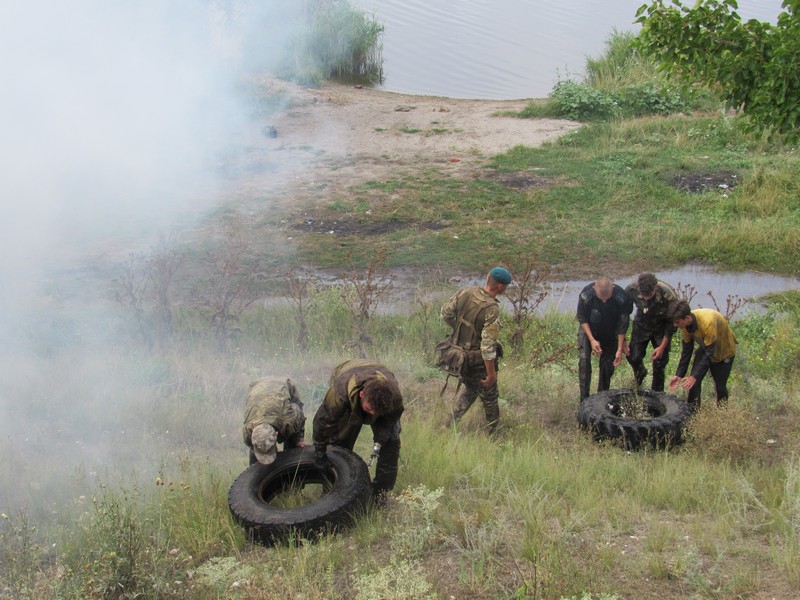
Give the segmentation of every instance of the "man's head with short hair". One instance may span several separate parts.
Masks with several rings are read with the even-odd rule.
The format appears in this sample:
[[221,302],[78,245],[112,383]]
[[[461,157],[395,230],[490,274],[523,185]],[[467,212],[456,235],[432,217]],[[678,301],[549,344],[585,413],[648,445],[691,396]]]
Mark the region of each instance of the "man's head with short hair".
[[689,303],[685,300],[678,300],[670,303],[668,307],[667,306],[666,316],[668,320],[674,323],[682,320],[691,315],[691,309]]
[[399,408],[394,393],[393,387],[388,380],[381,377],[376,377],[366,381],[362,389],[362,398],[367,400],[374,410],[376,415],[381,415],[389,413]]
[[640,295],[644,297],[652,296],[657,287],[658,281],[654,273],[643,273],[638,276],[637,283]]
[[594,283],[593,288],[598,298],[604,302],[611,298],[613,290],[613,283],[611,279],[607,277],[601,277]]
[[490,270],[487,279],[492,282],[499,284],[508,285],[511,283],[512,279],[510,272],[504,267],[496,266]]

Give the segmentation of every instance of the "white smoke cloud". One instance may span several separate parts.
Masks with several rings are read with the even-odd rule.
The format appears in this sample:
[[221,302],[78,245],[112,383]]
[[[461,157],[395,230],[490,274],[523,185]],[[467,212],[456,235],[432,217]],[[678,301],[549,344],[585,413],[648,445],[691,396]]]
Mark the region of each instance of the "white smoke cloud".
[[3,92],[0,99],[3,139],[0,160],[4,166],[2,193],[4,209],[2,232],[4,275],[23,267],[29,270],[55,249],[85,242],[114,226],[186,208],[211,183],[207,178],[216,140],[239,118],[224,57],[215,54],[208,7],[198,2],[64,2],[8,3],[0,27]]
[[[254,0],[142,0],[131,2],[99,0],[4,2],[0,17],[0,199],[0,453],[16,458],[0,475],[0,509],[30,469],[26,461],[40,455],[24,446],[48,447],[41,433],[58,434],[59,459],[74,464],[87,456],[85,448],[95,445],[93,459],[132,421],[146,417],[136,413],[135,397],[123,404],[113,386],[118,368],[103,360],[97,345],[109,342],[109,332],[97,312],[108,309],[108,283],[87,282],[92,259],[121,260],[131,252],[150,249],[161,234],[200,216],[219,199],[218,165],[220,153],[233,148],[238,135],[254,127],[246,94],[240,94],[246,70],[264,66],[278,53],[295,26],[296,3]],[[83,306],[82,298],[93,298],[98,305]]]

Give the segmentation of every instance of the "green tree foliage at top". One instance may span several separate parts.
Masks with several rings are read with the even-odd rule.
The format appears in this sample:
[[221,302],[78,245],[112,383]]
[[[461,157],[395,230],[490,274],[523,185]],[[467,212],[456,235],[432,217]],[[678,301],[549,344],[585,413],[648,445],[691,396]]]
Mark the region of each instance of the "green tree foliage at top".
[[668,5],[662,0],[657,0],[638,9],[636,22],[641,24],[640,42],[642,50],[653,57],[667,73],[681,77],[684,81],[717,87],[728,106],[740,110],[750,118],[749,124],[752,128],[785,135],[787,139],[796,140],[800,137],[800,37],[799,0],[785,0],[776,25],[753,19],[743,22],[736,11],[738,6],[735,0],[701,0],[691,9],[674,0]]

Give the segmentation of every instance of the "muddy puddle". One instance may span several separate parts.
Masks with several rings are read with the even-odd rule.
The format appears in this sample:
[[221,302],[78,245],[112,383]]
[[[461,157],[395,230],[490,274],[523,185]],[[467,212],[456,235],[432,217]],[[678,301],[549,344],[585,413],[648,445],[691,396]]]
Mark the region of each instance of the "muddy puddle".
[[[764,308],[757,300],[768,293],[779,292],[800,288],[800,278],[749,271],[738,272],[718,271],[705,265],[689,264],[678,269],[656,272],[657,277],[682,292],[695,293],[690,303],[693,308],[716,308],[724,312],[729,298],[733,303],[740,299],[748,301],[737,311],[736,316],[743,316],[751,312],[757,312]],[[540,312],[555,310],[566,312],[576,311],[578,294],[585,286],[594,280],[555,282],[550,283],[547,297],[540,306]],[[618,285],[625,287],[636,279],[637,275],[614,280]]]
[[[751,271],[736,272],[718,271],[705,265],[689,264],[680,268],[656,272],[657,277],[673,286],[682,297],[693,294],[691,304],[693,308],[716,308],[725,314],[728,301],[735,302],[744,301],[734,315],[734,319],[755,312],[763,312],[763,306],[757,299],[769,293],[800,289],[800,277],[785,276]],[[483,285],[483,280],[453,277],[440,280],[438,285],[426,285],[406,272],[391,272],[386,281],[391,280],[391,285],[378,304],[378,314],[403,314],[419,308],[422,303],[428,304],[438,314],[439,307],[449,293],[440,291],[445,286]],[[553,311],[571,314],[576,310],[579,292],[593,280],[549,281],[545,286],[546,296],[537,308],[538,315]],[[338,277],[317,274],[317,281],[322,286],[343,284],[343,280]],[[638,275],[616,278],[614,282],[623,287],[634,281]],[[502,302],[506,310],[512,309],[509,302],[503,297]],[[279,298],[272,298],[270,302],[281,302]]]

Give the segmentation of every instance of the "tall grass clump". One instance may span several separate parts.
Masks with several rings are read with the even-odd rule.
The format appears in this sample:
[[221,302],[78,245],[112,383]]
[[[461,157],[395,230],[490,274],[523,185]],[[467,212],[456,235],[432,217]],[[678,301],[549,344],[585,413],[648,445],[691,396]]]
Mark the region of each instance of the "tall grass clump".
[[46,551],[39,538],[36,526],[30,522],[27,514],[20,510],[16,516],[0,513],[0,598],[11,597],[23,597],[30,590],[36,586],[37,578],[46,556]]
[[788,465],[783,493],[783,503],[784,551],[777,553],[778,561],[782,563],[793,586],[800,589],[800,458],[794,457],[793,461]]
[[744,464],[751,461],[757,450],[765,441],[766,437],[762,424],[754,420],[750,410],[739,404],[730,402],[726,405],[716,406],[710,398],[691,419],[686,434],[690,448],[713,461],[729,461],[736,464]]
[[800,292],[794,291],[770,294],[763,298],[767,305],[767,313],[750,315],[735,322],[735,331],[740,348],[737,352],[737,368],[744,368],[748,373],[772,382],[791,383],[800,365],[800,302]]
[[615,90],[622,88],[632,83],[640,83],[654,81],[661,78],[657,65],[652,59],[641,54],[635,44],[638,36],[630,31],[619,31],[614,28],[606,41],[604,54],[597,58],[587,57],[585,66],[586,74],[585,82],[590,86],[598,89]]
[[59,586],[65,595],[77,597],[82,593],[86,597],[133,597],[151,590],[155,584],[163,580],[163,575],[160,571],[158,558],[166,553],[165,539],[156,534],[157,524],[134,495],[139,494],[128,490],[115,490],[102,486],[92,500],[92,508],[80,517],[75,530],[68,532],[62,545],[61,560],[66,576],[59,580]]
[[329,79],[355,83],[378,84],[383,81],[382,33],[384,26],[368,16],[361,10],[353,6],[346,0],[327,0],[318,2],[308,17],[304,31],[297,37],[279,69],[279,76],[307,85],[317,86],[322,80]]

